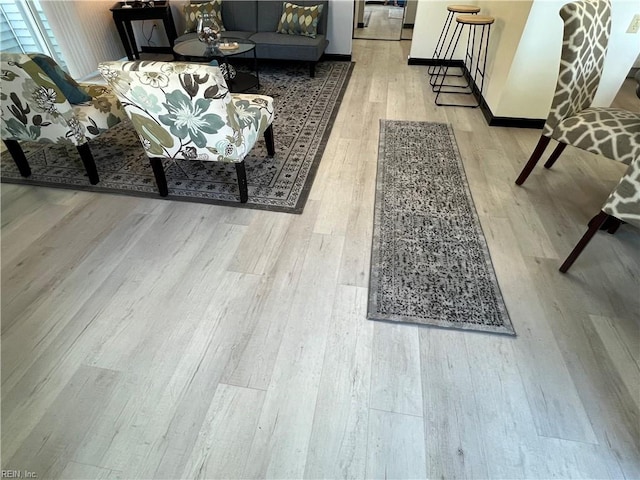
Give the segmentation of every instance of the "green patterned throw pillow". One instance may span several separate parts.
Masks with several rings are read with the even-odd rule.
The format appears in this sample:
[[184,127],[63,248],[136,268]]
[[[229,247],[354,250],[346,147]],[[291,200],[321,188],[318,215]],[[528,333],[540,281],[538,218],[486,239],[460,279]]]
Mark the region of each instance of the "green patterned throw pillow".
[[222,0],[211,0],[213,1],[198,3],[191,3],[184,6],[185,24],[185,34],[195,32],[197,27],[198,19],[203,16],[208,17],[211,26],[214,30],[223,31],[225,30],[223,23],[221,10]]
[[316,39],[318,22],[323,8],[322,4],[310,6],[302,6],[286,2],[283,2],[283,12],[277,28],[278,33],[307,36]]

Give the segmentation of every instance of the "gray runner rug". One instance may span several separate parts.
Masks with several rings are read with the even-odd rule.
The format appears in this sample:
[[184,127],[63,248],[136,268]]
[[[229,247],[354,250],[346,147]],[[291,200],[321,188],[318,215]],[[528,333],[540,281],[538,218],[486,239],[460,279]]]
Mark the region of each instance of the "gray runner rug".
[[496,278],[487,246],[471,196],[453,132],[448,124],[381,120],[368,310],[368,319],[414,323],[444,327],[515,335]]
[[[353,62],[323,61],[317,64],[315,78],[310,78],[308,64],[301,62],[273,63],[262,65],[259,73],[261,86],[259,93],[274,97],[275,108],[274,131],[276,155],[268,159],[264,142],[261,138],[245,159],[249,198],[247,204],[240,204],[234,164],[180,160],[164,162],[169,190],[167,199],[219,204],[293,213],[302,212],[353,67]],[[114,127],[89,143],[95,159],[101,182],[94,186],[90,185],[76,148],[72,146],[21,143],[32,169],[32,175],[28,178],[21,177],[9,154],[1,156],[1,182],[58,187],[152,197],[160,199],[149,162],[130,123],[126,121]]]

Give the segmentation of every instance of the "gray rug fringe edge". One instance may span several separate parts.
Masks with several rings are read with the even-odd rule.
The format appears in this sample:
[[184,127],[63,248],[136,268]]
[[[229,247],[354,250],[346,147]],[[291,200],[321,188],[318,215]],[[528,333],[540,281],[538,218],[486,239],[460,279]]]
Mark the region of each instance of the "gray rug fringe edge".
[[395,120],[379,119],[378,160],[376,174],[376,181],[374,211],[374,225],[372,237],[369,283],[369,290],[366,319],[391,323],[403,323],[420,326],[433,327],[506,335],[515,337],[516,333],[514,328],[492,263],[491,256],[477,211],[476,205],[470,190],[468,181],[452,125],[438,122],[417,122],[421,123],[439,123],[447,126],[448,131],[452,138],[458,164],[467,196],[473,208],[472,212],[475,223],[474,227],[479,238],[491,279],[495,286],[499,301],[499,309],[505,321],[505,325],[501,327],[485,326],[477,326],[449,321],[423,319],[429,323],[416,322],[412,317],[392,314],[383,316],[375,311],[375,287],[380,279],[374,270],[375,260],[379,260],[379,251],[378,247],[380,238],[381,210],[378,206],[382,183],[382,177],[381,173],[384,160],[385,130],[384,123],[403,123],[407,121]]
[[[294,208],[288,210],[282,209],[283,212],[295,214],[302,214],[314,183],[316,175],[323,157],[338,114],[352,75],[355,66],[355,62],[351,61],[343,83],[339,92],[331,115],[329,119],[329,124],[322,138],[317,152],[313,161],[304,187],[303,188]],[[280,211],[272,207],[269,211]],[[261,209],[267,210],[267,207]],[[256,208],[252,206],[248,208]]]
[[495,335],[500,335],[515,338],[516,334],[514,330],[503,327],[498,327],[466,324],[462,324],[457,322],[425,319],[429,322],[422,323],[416,322],[412,318],[399,315],[387,315],[383,316],[375,313],[368,312],[366,317],[368,320],[393,324],[403,324],[408,326],[413,325],[422,328],[433,328],[451,330],[456,330],[466,332],[485,333]]

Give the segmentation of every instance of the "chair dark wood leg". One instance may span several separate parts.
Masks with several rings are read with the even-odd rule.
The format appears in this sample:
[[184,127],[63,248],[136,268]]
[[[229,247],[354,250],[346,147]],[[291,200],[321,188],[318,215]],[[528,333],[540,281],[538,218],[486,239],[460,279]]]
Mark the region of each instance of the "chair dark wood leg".
[[610,234],[615,234],[618,229],[623,222],[617,218],[612,216],[608,217],[610,218],[611,222],[606,231]]
[[99,178],[97,170],[93,156],[88,143],[76,146],[79,153],[88,176],[89,180],[92,185],[99,183]]
[[[619,219],[611,215],[599,226],[599,230],[606,230],[609,234],[613,234],[617,231],[620,226],[624,222]],[[593,221],[595,220],[595,216],[592,220]],[[591,226],[591,223],[588,224]]]
[[547,161],[544,165],[544,167],[548,169],[551,168],[567,146],[567,144],[563,143],[559,143],[556,147],[551,155]]
[[29,177],[31,174],[31,170],[25,155],[18,141],[14,140],[3,140],[16,165],[22,177]]
[[161,158],[149,158],[150,163],[153,171],[158,189],[161,197],[166,197],[168,194],[168,188],[165,174]]
[[600,229],[601,225],[607,221],[610,217],[606,212],[600,211],[595,217],[590,220],[588,229],[561,266],[559,272],[566,273],[598,230]]
[[271,156],[275,155],[275,146],[274,141],[273,128],[272,124],[265,130],[264,135],[264,137],[266,144],[268,155]]
[[315,77],[316,63],[318,62],[310,62],[310,78],[314,78]]
[[515,183],[518,185],[522,185],[529,175],[541,157],[550,141],[550,138],[543,136],[541,136],[535,149],[530,158],[518,177]]
[[244,161],[236,163],[235,162],[235,166],[237,175],[238,183],[240,194],[240,203],[246,203],[248,199],[248,192],[246,174],[245,166]]

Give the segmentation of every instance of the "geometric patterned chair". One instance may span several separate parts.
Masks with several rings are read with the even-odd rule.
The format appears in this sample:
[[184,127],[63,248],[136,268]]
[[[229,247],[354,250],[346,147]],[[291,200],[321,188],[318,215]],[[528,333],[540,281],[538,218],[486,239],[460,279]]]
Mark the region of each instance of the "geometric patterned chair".
[[262,134],[265,139],[268,153],[271,157],[275,153],[272,123],[274,116],[273,99],[267,96],[250,94],[231,94],[219,66],[191,63],[142,61],[104,62],[99,65],[99,70],[117,96],[137,133],[150,161],[161,197],[169,194],[162,160],[174,161],[178,159],[235,163],[241,203],[247,202],[248,194],[244,159]]
[[640,155],[640,114],[616,108],[591,107],[601,78],[611,25],[611,6],[609,0],[585,0],[565,4],[559,12],[564,22],[564,34],[558,80],[551,108],[538,144],[516,181],[516,185],[522,185],[541,157],[552,138],[560,142],[544,166],[550,169],[567,145],[572,146],[622,162],[628,165]]
[[78,84],[59,68],[53,59],[42,54],[19,54],[2,52],[0,56],[1,112],[1,137],[18,168],[21,175],[27,178],[32,172],[19,142],[63,143],[76,145],[91,184],[99,183],[98,173],[88,142],[127,117],[117,100],[106,87],[92,84]]
[[[637,224],[637,200],[631,201],[628,196],[633,187],[638,196],[637,181],[638,159],[640,155],[640,114],[621,109],[591,106],[601,79],[611,26],[611,6],[609,0],[584,0],[565,4],[559,11],[564,23],[563,41],[558,79],[552,105],[537,146],[515,182],[518,186],[522,185],[540,159],[551,139],[559,143],[544,165],[547,169],[553,165],[565,148],[569,145],[630,165],[626,175],[607,201],[602,212],[589,222],[589,229],[559,270],[566,272],[599,227],[614,233],[621,220]],[[627,200],[619,202],[624,196]]]
[[632,161],[623,177],[607,199],[602,209],[589,223],[589,227],[587,231],[559,269],[561,272],[565,273],[577,258],[596,232],[604,226],[613,225],[614,230],[620,220],[640,228],[640,155]]

